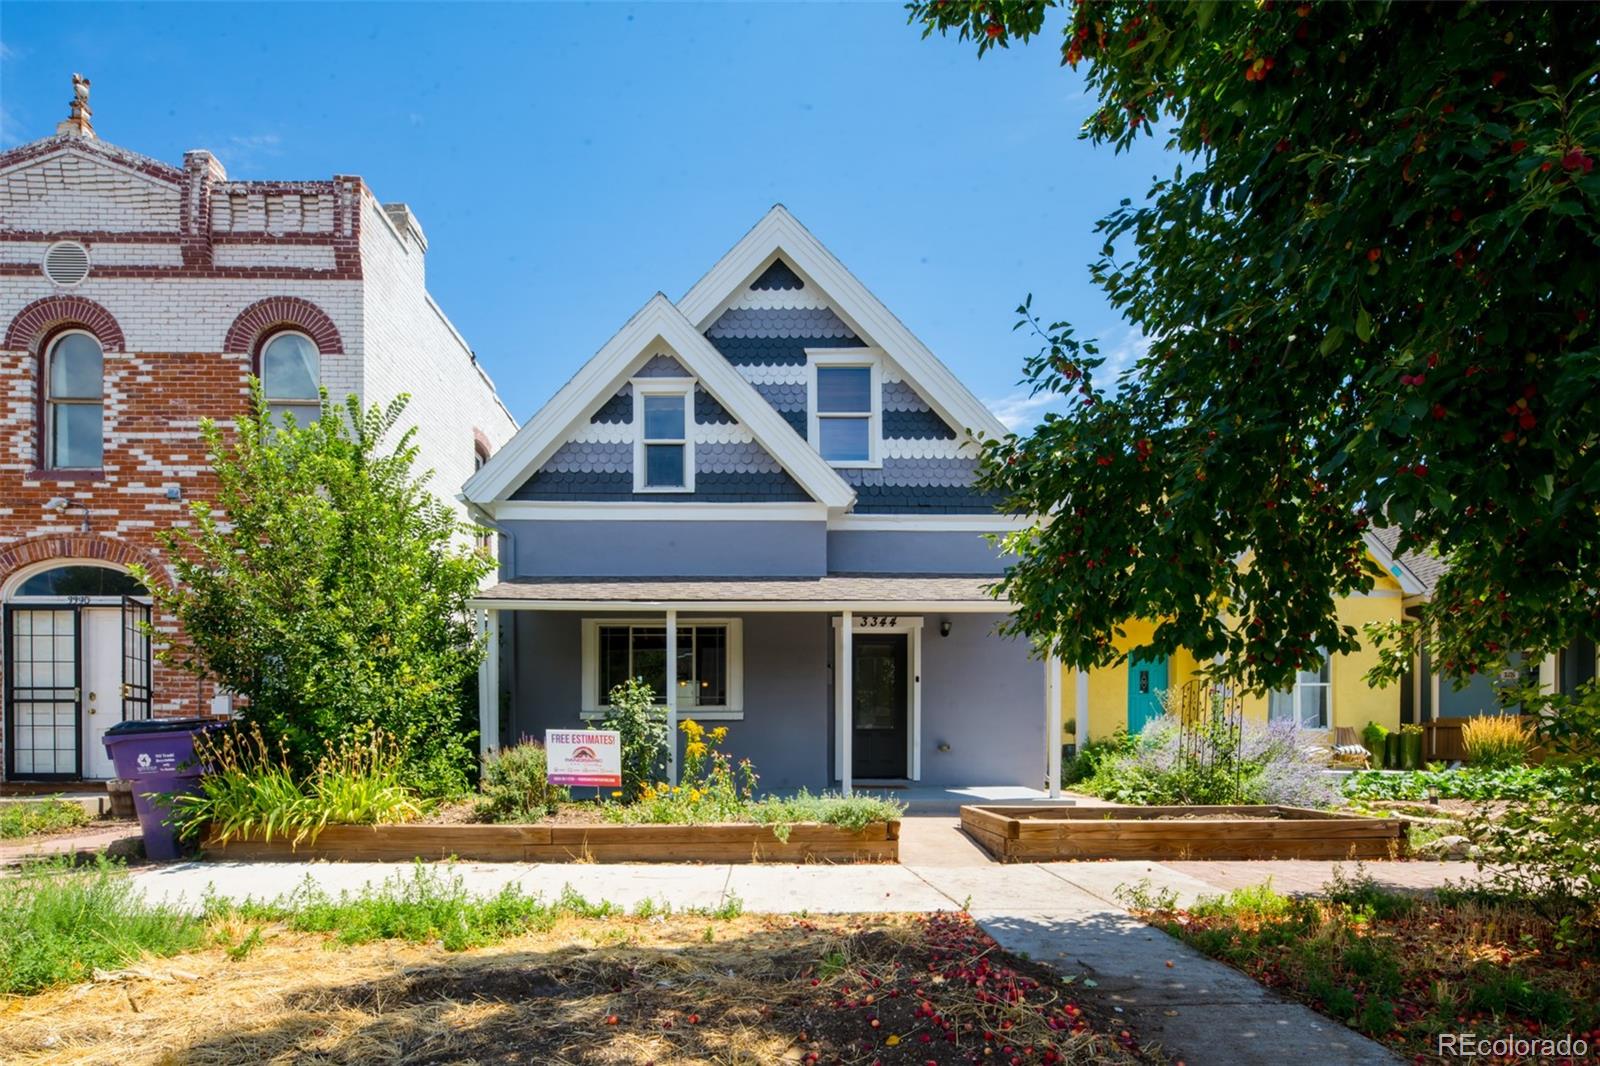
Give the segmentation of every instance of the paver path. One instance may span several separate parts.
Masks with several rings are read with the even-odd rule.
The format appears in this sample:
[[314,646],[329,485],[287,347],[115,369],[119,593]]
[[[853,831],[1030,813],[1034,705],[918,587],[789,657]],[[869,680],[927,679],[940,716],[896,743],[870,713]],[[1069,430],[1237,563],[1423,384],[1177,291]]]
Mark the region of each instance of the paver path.
[[[489,895],[510,882],[551,899],[568,886],[584,896],[633,908],[646,898],[681,908],[714,908],[736,896],[749,913],[854,913],[966,909],[1002,946],[1094,983],[1130,1019],[1130,1027],[1192,1066],[1267,1066],[1299,1059],[1322,1066],[1397,1062],[1387,1050],[1133,919],[1115,900],[1117,886],[1147,879],[1157,888],[1170,888],[1184,903],[1218,888],[1176,865],[1145,861],[1000,865],[880,865],[872,866],[451,864],[472,892]],[[308,878],[332,893],[411,874],[407,864],[349,863],[222,863],[179,863],[138,869],[132,875],[153,899],[197,907],[209,887],[222,897],[269,899],[293,890]]]
[[102,825],[92,825],[73,832],[39,836],[23,842],[0,845],[0,867],[13,866],[25,860],[60,855],[90,855],[103,850],[118,856],[129,857],[142,854],[138,823],[130,821],[117,821]]

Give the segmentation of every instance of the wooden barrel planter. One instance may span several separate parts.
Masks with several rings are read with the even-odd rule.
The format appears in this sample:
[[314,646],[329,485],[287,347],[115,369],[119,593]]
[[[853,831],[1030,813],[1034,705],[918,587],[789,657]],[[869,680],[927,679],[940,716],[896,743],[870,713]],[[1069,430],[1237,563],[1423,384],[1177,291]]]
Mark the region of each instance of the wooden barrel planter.
[[899,821],[871,824],[858,831],[827,824],[800,823],[790,826],[786,841],[775,837],[772,826],[744,823],[705,825],[586,825],[406,824],[367,826],[329,825],[314,839],[295,846],[286,838],[207,841],[201,847],[207,859],[250,861],[399,861],[456,859],[489,862],[596,862],[603,863],[700,862],[709,863],[898,862]]
[[1408,847],[1404,819],[1378,818],[1283,806],[1194,806],[1090,808],[1039,806],[962,806],[961,821],[965,831],[996,858],[1003,862],[1111,859],[1179,860],[1305,859],[1383,859],[1403,857]]

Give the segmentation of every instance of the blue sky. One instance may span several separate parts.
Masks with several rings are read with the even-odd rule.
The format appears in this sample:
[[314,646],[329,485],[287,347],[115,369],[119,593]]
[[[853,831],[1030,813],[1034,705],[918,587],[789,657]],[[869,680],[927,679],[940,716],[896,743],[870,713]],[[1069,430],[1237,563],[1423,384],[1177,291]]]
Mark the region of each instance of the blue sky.
[[971,45],[919,36],[898,4],[37,4],[6,0],[0,12],[0,145],[45,137],[65,114],[73,70],[91,78],[95,126],[104,140],[175,163],[191,147],[215,151],[234,178],[319,179],[338,173],[362,174],[381,200],[409,202],[429,236],[428,286],[488,367],[513,413],[525,420],[656,290],[677,298],[775,202],[783,202],[983,398],[1008,418],[1031,417],[1015,387],[1033,343],[1012,331],[1015,307],[1030,290],[1044,315],[1068,319],[1125,359],[1137,342],[1088,281],[1087,266],[1098,250],[1092,223],[1124,196],[1141,197],[1155,172],[1171,167],[1151,143],[1126,156],[1076,140],[1077,125],[1091,107],[1080,76],[1059,66],[1053,38],[977,60]]

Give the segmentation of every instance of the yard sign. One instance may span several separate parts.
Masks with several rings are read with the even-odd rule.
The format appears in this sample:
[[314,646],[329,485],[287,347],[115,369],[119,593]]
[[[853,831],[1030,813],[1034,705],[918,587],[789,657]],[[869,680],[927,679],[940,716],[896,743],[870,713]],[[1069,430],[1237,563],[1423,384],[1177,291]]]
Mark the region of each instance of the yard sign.
[[591,731],[547,730],[545,736],[547,764],[547,781],[554,785],[619,788],[622,784],[621,767],[620,734],[615,731]]

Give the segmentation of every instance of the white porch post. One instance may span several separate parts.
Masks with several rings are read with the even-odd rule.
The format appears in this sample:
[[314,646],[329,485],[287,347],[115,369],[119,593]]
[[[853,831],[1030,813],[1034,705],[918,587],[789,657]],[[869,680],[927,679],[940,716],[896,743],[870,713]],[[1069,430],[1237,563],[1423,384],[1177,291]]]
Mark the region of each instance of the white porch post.
[[676,756],[678,725],[677,690],[678,686],[677,669],[677,610],[669,608],[666,612],[666,716],[667,735],[666,739],[668,778],[672,785],[678,784],[678,766]]
[[845,609],[842,613],[840,625],[839,661],[836,667],[836,702],[839,724],[839,745],[841,772],[841,791],[844,796],[852,795],[852,754],[851,747],[853,736],[852,675],[853,653],[853,616],[851,611]]
[[499,723],[499,670],[498,609],[487,609],[478,611],[478,627],[485,640],[485,651],[479,667],[479,696],[480,750],[485,753],[500,748]]
[[1090,737],[1088,715],[1088,678],[1087,671],[1078,667],[1075,671],[1075,693],[1074,697],[1075,741],[1079,752]]
[[1053,799],[1060,797],[1061,789],[1062,705],[1060,686],[1060,662],[1053,654],[1047,654],[1045,659],[1046,749],[1046,779],[1049,797]]

